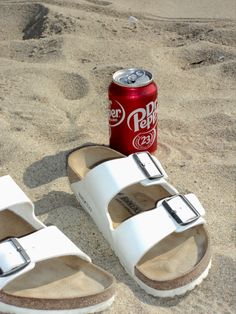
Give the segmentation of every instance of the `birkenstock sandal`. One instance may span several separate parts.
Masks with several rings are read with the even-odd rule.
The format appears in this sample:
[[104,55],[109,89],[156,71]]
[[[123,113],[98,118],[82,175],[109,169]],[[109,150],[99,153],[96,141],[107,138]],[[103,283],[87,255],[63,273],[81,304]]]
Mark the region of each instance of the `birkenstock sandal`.
[[55,226],[47,227],[35,217],[33,204],[10,176],[0,177],[0,313],[29,314],[79,314],[99,312],[110,306],[114,299],[114,277],[91,262],[91,259],[72,242]]
[[167,180],[167,174],[157,159],[146,152],[142,152],[126,156],[105,146],[90,145],[78,148],[68,155],[68,175],[72,190],[80,204],[91,216],[106,239],[110,244],[126,271],[146,292],[154,296],[165,297],[172,297],[176,295],[181,295],[199,285],[207,275],[211,265],[210,242],[203,218],[205,211],[198,199],[194,194],[181,195]]

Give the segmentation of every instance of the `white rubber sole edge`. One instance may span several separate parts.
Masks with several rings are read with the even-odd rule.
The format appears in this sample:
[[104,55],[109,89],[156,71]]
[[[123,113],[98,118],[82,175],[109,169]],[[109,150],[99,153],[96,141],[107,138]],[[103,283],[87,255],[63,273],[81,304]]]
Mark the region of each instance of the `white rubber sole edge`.
[[84,308],[76,309],[56,310],[41,310],[18,307],[0,302],[0,312],[12,314],[85,314],[99,312],[104,310],[111,306],[115,298],[115,296],[113,296],[113,297],[106,301],[102,303]]

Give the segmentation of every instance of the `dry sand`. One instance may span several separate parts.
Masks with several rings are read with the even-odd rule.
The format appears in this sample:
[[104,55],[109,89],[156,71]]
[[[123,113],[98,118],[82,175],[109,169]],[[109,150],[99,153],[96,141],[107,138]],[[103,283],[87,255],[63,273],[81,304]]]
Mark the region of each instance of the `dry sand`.
[[[0,8],[0,175],[10,174],[35,202],[37,214],[47,223],[56,224],[86,252],[91,256],[94,262],[114,274],[117,279],[117,296],[113,306],[105,313],[176,313],[228,314],[236,312],[235,303],[235,199],[236,160],[235,153],[236,125],[235,121],[236,79],[236,0],[219,1],[173,1],[77,0],[49,0],[38,3],[34,1],[2,1]],[[159,148],[156,155],[167,169],[171,182],[184,192],[193,191],[198,195],[206,209],[213,250],[213,265],[208,278],[195,290],[183,297],[177,297],[171,300],[156,299],[144,293],[125,272],[94,224],[78,205],[69,187],[65,169],[65,156],[69,150],[87,142],[108,144],[107,101],[107,88],[114,70],[130,66],[138,66],[151,70],[160,88],[159,107]],[[130,15],[139,18],[136,27],[127,23]]]

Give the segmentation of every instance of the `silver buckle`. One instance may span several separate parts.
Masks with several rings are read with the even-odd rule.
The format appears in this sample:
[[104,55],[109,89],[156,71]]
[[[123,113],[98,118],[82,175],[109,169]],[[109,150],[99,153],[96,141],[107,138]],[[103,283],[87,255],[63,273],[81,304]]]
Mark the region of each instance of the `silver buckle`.
[[144,173],[147,178],[151,180],[157,179],[158,178],[162,178],[164,175],[160,169],[155,162],[151,155],[147,152],[141,152],[139,153],[134,153],[133,156],[136,162]]
[[3,277],[5,277],[13,274],[21,270],[27,266],[31,261],[29,256],[27,254],[23,247],[20,244],[16,238],[9,238],[0,242],[0,247],[1,245],[1,243],[8,242],[10,242],[16,250],[21,256],[23,260],[23,262],[19,265],[7,271],[3,271],[0,267],[0,278]]
[[[201,216],[200,214],[194,206],[189,201],[184,195],[178,194],[180,195],[175,195],[167,200],[164,200],[162,203],[165,208],[178,224],[182,226],[187,225],[195,221]],[[171,205],[171,201],[175,198],[179,197],[179,201],[178,203],[179,207],[176,208],[176,206],[173,208]]]

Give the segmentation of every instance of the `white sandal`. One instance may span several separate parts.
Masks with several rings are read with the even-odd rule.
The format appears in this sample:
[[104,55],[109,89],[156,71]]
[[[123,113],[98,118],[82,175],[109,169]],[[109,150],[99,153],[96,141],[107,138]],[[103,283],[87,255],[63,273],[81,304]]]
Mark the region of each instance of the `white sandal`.
[[91,259],[72,242],[55,226],[47,227],[35,217],[33,204],[10,176],[0,177],[0,312],[6,313],[25,314],[53,314],[57,313],[64,314],[75,314],[92,313],[104,310],[111,305],[114,299],[114,277],[100,268],[91,263]]
[[209,237],[205,227],[205,221],[202,217],[206,212],[194,194],[180,195],[176,189],[166,181],[167,176],[159,161],[153,156],[145,152],[131,155],[127,157],[105,146],[93,146],[89,145],[77,149],[68,155],[68,174],[72,189],[81,205],[91,216],[115,252],[124,268],[147,293],[161,297],[170,297],[183,294],[197,285],[207,276],[211,263],[211,259]]

